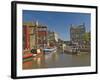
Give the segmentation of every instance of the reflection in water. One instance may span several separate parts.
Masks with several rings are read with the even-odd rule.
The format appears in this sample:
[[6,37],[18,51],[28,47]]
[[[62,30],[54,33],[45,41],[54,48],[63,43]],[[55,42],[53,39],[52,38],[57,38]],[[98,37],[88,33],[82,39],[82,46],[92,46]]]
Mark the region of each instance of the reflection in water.
[[31,59],[27,61],[27,59],[24,63],[23,61],[23,69],[29,69],[44,68],[49,68],[64,67],[68,67],[83,66],[90,66],[90,53],[84,54],[86,53],[84,53],[80,55],[73,55],[65,53],[60,53],[56,52],[56,53],[40,54],[35,57],[32,57]]
[[33,64],[32,63],[33,61],[32,60],[30,61],[24,62],[23,64],[23,68],[26,69],[32,69]]

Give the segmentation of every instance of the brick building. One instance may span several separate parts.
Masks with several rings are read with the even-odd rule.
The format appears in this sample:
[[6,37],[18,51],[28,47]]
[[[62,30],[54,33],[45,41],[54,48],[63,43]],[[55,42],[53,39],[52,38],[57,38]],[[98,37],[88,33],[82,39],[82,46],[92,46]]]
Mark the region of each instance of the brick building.
[[23,49],[29,49],[43,47],[46,45],[47,45],[47,33],[48,35],[47,27],[45,26],[39,25],[38,22],[32,23],[34,22],[27,22],[23,24]]
[[40,24],[37,28],[37,41],[38,47],[42,47],[43,48],[47,46],[47,41],[48,31],[47,26],[42,26]]
[[23,49],[30,49],[34,47],[36,42],[35,41],[35,36],[36,38],[35,31],[35,25],[36,27],[35,23],[29,22],[25,23],[23,25]]

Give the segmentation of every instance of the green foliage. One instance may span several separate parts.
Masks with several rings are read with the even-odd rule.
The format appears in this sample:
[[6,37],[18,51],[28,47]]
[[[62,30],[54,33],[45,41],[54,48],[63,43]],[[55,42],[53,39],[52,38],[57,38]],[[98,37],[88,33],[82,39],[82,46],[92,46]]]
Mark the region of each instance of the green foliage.
[[86,32],[83,36],[83,40],[87,42],[91,41],[90,40],[90,32]]

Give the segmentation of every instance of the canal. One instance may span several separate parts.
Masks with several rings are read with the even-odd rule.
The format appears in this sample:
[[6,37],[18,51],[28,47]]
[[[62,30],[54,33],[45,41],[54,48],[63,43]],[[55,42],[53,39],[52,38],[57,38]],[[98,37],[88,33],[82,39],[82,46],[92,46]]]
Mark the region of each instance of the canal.
[[28,58],[24,60],[23,65],[23,69],[31,69],[46,68],[50,68],[65,67],[75,67],[86,66],[90,66],[90,62],[91,64],[90,59],[91,61],[90,57],[90,53],[83,53],[82,51],[80,55],[73,55],[69,53],[57,52],[55,53],[50,53],[44,54],[40,54],[35,57]]

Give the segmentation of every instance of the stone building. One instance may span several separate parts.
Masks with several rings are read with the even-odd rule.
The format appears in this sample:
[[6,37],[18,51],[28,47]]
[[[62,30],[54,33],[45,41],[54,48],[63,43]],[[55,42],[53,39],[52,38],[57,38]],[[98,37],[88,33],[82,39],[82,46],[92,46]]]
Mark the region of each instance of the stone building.
[[70,31],[70,41],[73,43],[77,43],[78,45],[82,45],[83,43],[83,36],[86,31],[85,28],[85,24],[81,24],[83,25],[76,25],[78,26],[72,25],[71,24]]
[[49,46],[56,46],[58,42],[58,34],[55,32],[49,31],[48,34],[48,40]]

